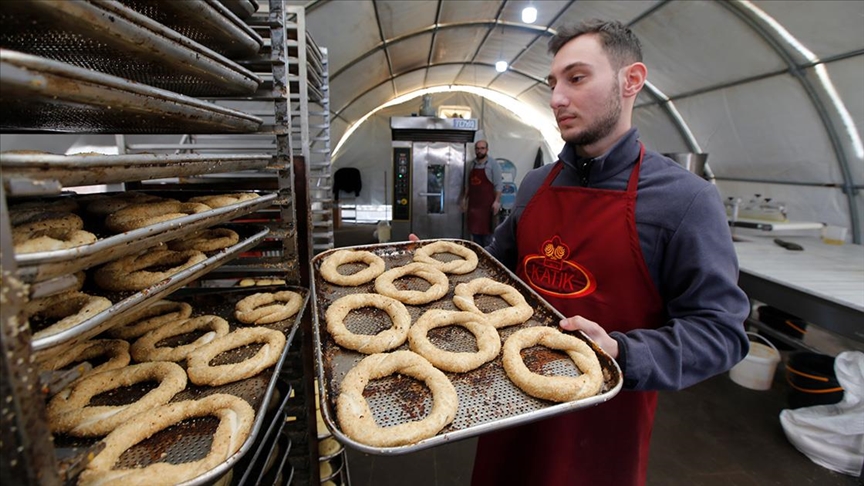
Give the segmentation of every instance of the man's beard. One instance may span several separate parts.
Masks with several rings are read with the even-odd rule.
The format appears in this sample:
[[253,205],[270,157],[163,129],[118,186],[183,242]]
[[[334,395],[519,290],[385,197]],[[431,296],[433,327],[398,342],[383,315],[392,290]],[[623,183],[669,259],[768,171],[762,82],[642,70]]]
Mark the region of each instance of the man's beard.
[[586,146],[591,145],[601,140],[610,134],[618,123],[622,110],[617,83],[613,83],[612,89],[609,94],[606,104],[606,110],[596,121],[584,129],[569,138],[565,138],[565,141],[578,146]]

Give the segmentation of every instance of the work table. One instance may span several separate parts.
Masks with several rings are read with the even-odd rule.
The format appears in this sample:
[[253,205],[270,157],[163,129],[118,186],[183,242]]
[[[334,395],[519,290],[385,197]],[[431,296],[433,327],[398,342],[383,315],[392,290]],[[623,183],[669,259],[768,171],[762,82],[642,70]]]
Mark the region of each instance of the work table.
[[782,240],[800,244],[804,251],[788,250],[774,243],[775,236],[754,236],[746,235],[734,243],[740,266],[739,284],[749,297],[796,315],[818,326],[848,338],[864,342],[864,246],[851,244],[839,245],[825,244],[817,237],[791,236],[778,236]]

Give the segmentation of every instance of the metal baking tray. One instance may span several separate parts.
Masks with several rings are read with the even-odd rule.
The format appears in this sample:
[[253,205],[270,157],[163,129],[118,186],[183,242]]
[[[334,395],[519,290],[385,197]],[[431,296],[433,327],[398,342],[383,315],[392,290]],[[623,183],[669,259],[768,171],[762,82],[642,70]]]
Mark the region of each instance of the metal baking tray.
[[[445,373],[455,386],[460,402],[455,420],[435,436],[410,445],[394,447],[373,447],[357,442],[343,433],[336,418],[336,401],[342,379],[365,355],[338,346],[326,330],[324,314],[334,300],[351,293],[374,292],[374,281],[357,287],[343,287],[328,283],[320,275],[320,263],[339,248],[321,253],[313,258],[313,305],[315,321],[313,337],[315,342],[323,418],[340,443],[367,453],[390,455],[403,454],[597,405],[614,397],[622,388],[622,373],[615,360],[581,332],[569,333],[587,342],[597,354],[604,376],[604,385],[597,395],[576,401],[556,403],[530,397],[512,383],[503,369],[501,353],[496,359],[468,373]],[[463,275],[448,275],[450,288],[446,296],[429,304],[418,306],[406,305],[413,322],[428,309],[458,310],[452,302],[455,285],[483,276],[515,287],[534,310],[534,315],[524,324],[498,329],[503,343],[514,331],[531,326],[557,326],[563,316],[526,284],[477,244],[463,240],[448,240],[469,248],[478,255],[479,263],[473,272]],[[364,391],[377,423],[383,426],[395,425],[422,418],[431,408],[431,391],[414,380],[396,375],[392,375],[383,379],[371,381]],[[438,240],[417,241],[349,247],[349,249],[370,251],[384,259],[388,270],[412,262],[414,252],[424,245]],[[541,369],[557,374],[575,376],[575,368],[567,356],[539,346],[524,350],[529,369]],[[430,341],[449,351],[474,351],[476,342],[470,333],[454,326],[429,332]],[[372,322],[376,314],[363,311],[350,314],[346,325],[355,332],[371,334],[381,330],[380,322]],[[476,298],[477,306],[487,312],[507,304],[500,298],[481,295]],[[399,278],[400,288],[424,289],[429,285],[417,277]],[[449,255],[438,255],[442,260],[457,258]],[[397,349],[409,349],[407,343]],[[355,264],[358,271],[363,265]]]
[[66,187],[179,177],[185,177],[211,173],[234,172],[244,170],[265,168],[273,158],[269,155],[217,155],[187,154],[172,155],[164,154],[86,155],[25,154],[0,152],[0,165],[4,186],[9,196],[15,196],[16,180],[41,181],[56,181],[62,186]]
[[241,19],[245,19],[255,13],[259,9],[258,3],[252,0],[218,0],[220,3]]
[[215,0],[200,0],[195,2],[171,0],[118,0],[125,6],[141,14],[146,16],[186,37],[219,53],[231,57],[254,56],[263,45],[264,40],[239,18],[232,10]]
[[[294,337],[307,306],[309,297],[308,289],[290,286],[282,286],[266,290],[271,292],[289,290],[299,293],[304,299],[300,310],[293,318],[263,327],[282,331],[287,337],[285,348],[276,365],[250,378],[215,387],[195,385],[189,382],[186,389],[175,396],[170,402],[201,398],[216,393],[226,393],[240,397],[247,401],[256,412],[254,424],[248,438],[237,452],[220,465],[192,480],[180,484],[184,486],[194,486],[212,483],[225,475],[253,448],[263,430],[269,426],[264,420],[274,415],[268,412],[269,407],[279,399],[274,392],[279,381],[279,372],[293,343]],[[170,462],[187,462],[201,459],[208,453],[218,421],[214,417],[192,420],[160,431],[150,438],[136,445],[123,454],[118,462],[118,467],[132,467],[136,465],[149,465],[156,458]],[[243,298],[262,289],[183,289],[169,299],[189,303],[193,308],[193,317],[206,314],[217,315],[227,320],[232,331],[239,327],[249,327],[238,323],[234,317],[234,305]],[[83,439],[60,435],[53,439],[59,453],[67,456],[86,454],[88,448],[97,443],[98,439]],[[103,394],[94,398],[90,405],[113,405],[130,402],[129,396],[141,396],[152,388],[144,384],[124,388],[123,394]],[[253,345],[240,348],[221,354],[215,358],[214,363],[221,364],[240,361],[253,355],[259,347]],[[288,397],[290,386],[285,389],[281,402]],[[234,471],[235,480],[240,476],[239,471]]]
[[[19,275],[22,280],[29,283],[43,281],[66,274],[72,273],[134,253],[167,241],[181,237],[194,231],[226,222],[270,205],[279,195],[271,192],[254,199],[166,221],[127,232],[106,237],[90,244],[68,249],[15,255]],[[195,195],[195,193],[185,193],[184,200]]]
[[[111,327],[121,324],[134,315],[133,313],[179,289],[188,283],[229,261],[241,253],[257,245],[269,232],[268,228],[255,225],[234,225],[229,227],[240,234],[241,238],[237,244],[215,253],[203,261],[191,266],[152,286],[136,292],[108,292],[88,283],[90,279],[86,281],[82,291],[89,294],[104,296],[113,302],[112,306],[77,325],[71,328],[40,339],[34,339],[30,345],[35,352],[44,351],[62,345],[69,346],[93,337]],[[52,354],[58,350],[52,350],[46,353],[39,354],[36,360],[43,360],[44,356]]]
[[0,48],[0,129],[7,131],[37,131],[105,133],[187,133],[256,132],[263,122],[258,117],[169,91],[126,80],[118,77],[23,53]]
[[[241,95],[254,93],[261,81],[255,74],[207,47],[122,4],[105,0],[89,0],[67,1],[38,0],[3,2],[3,32],[0,36],[0,47],[40,56],[191,96]],[[185,31],[211,32],[221,28],[210,36],[210,40],[224,38],[222,44],[229,45],[236,42],[236,49],[254,54],[263,42],[258,36],[250,37],[250,28],[241,29],[239,19],[232,23],[210,5],[200,2],[173,2],[179,6],[166,9],[161,5],[163,11],[185,10],[189,13],[175,23],[179,24],[190,15],[201,14],[202,18],[196,22],[188,22],[192,26]],[[160,5],[154,3],[146,12],[160,12]]]

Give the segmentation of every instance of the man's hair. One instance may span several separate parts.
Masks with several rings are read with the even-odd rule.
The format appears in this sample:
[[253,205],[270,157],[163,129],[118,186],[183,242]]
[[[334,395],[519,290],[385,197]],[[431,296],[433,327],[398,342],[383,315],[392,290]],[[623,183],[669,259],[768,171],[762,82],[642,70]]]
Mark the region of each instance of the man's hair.
[[609,21],[597,19],[590,19],[575,25],[565,26],[559,29],[556,35],[551,38],[548,44],[549,52],[554,56],[565,44],[579,36],[587,34],[598,34],[603,49],[607,55],[614,69],[618,69],[633,63],[642,61],[641,43],[635,34],[623,24],[617,21]]

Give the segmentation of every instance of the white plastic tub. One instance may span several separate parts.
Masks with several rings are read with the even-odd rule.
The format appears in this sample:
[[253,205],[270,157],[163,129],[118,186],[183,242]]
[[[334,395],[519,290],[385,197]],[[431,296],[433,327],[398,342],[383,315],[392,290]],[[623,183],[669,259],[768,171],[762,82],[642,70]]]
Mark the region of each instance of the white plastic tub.
[[731,369],[729,373],[732,381],[744,387],[755,390],[770,390],[773,381],[777,366],[780,361],[780,353],[772,343],[763,337],[753,332],[747,332],[748,335],[759,338],[768,345],[751,342],[749,351],[745,358]]

